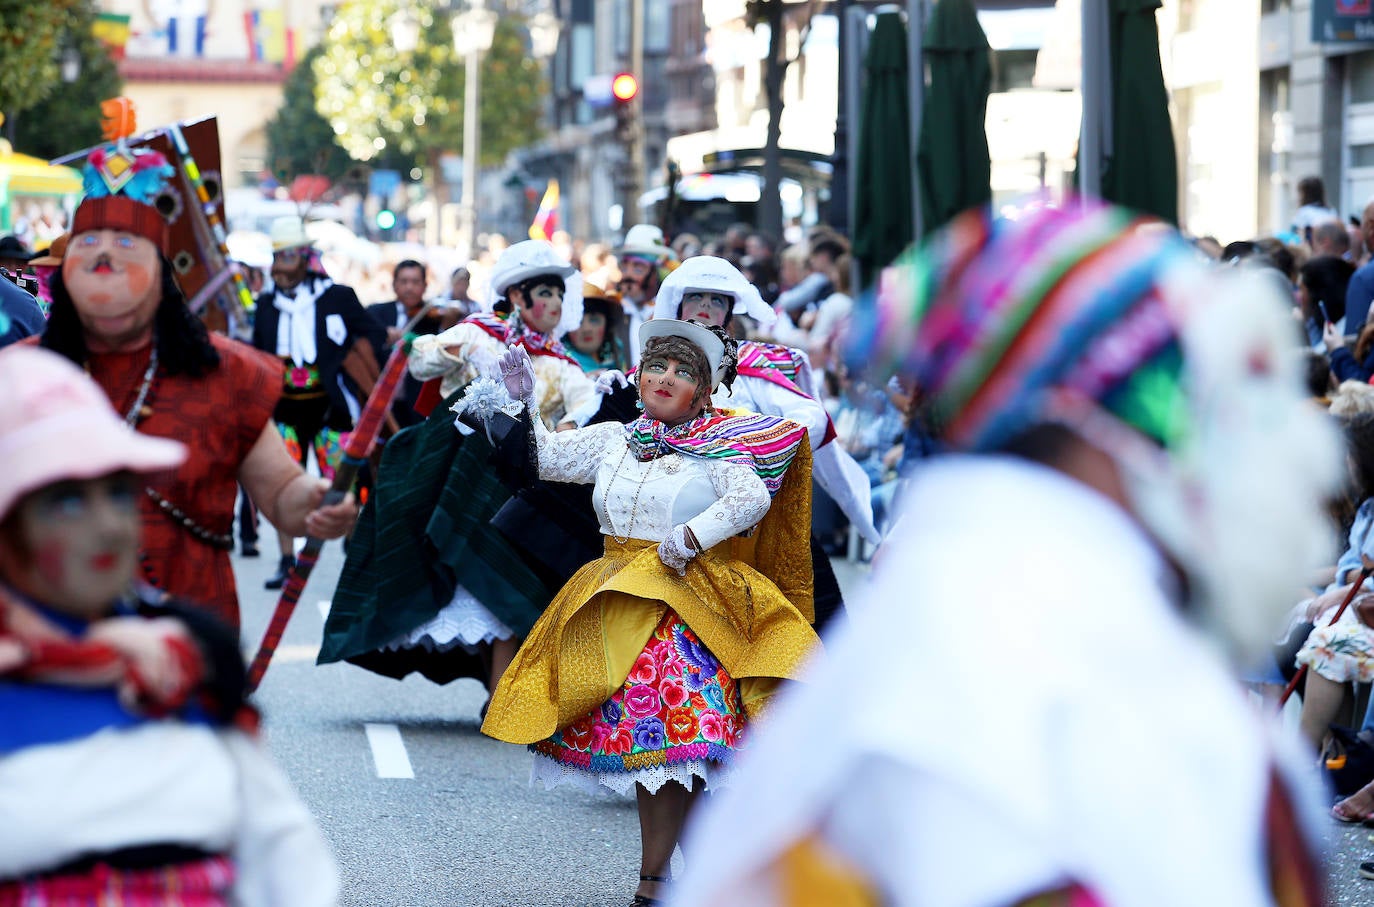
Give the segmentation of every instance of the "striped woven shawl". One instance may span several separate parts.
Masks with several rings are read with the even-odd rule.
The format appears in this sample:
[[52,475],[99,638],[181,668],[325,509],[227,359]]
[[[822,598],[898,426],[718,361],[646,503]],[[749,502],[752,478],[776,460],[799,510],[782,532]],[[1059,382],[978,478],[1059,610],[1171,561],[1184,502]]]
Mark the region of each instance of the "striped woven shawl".
[[776,416],[756,414],[732,415],[712,414],[672,427],[644,415],[627,425],[627,442],[633,455],[639,460],[650,460],[673,451],[692,457],[736,462],[753,469],[768,489],[770,496],[777,494],[787,469],[807,435],[806,427]]

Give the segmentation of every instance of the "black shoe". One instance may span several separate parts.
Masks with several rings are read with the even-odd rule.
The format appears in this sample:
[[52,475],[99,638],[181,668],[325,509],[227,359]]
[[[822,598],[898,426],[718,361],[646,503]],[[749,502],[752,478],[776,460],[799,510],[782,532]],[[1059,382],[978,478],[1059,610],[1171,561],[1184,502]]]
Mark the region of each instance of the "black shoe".
[[1364,878],[1374,880],[1374,861],[1365,861],[1360,864],[1358,871],[1359,875]]
[[294,565],[294,557],[288,555],[282,557],[279,564],[278,572],[264,582],[264,589],[273,590],[281,589],[284,585],[290,571]]
[[253,542],[243,542],[241,546],[241,556],[245,558],[255,558],[260,556],[260,551]]

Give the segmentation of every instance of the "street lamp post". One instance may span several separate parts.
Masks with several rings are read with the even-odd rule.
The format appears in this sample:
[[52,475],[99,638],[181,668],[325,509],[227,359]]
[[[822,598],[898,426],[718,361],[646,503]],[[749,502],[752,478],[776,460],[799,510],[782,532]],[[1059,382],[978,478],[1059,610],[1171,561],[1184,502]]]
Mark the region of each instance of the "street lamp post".
[[561,29],[561,21],[552,13],[544,9],[529,18],[527,25],[531,40],[531,48],[533,56],[541,61],[550,59],[556,53]]
[[465,59],[465,94],[464,107],[463,172],[458,249],[461,258],[471,258],[476,236],[476,200],[475,196],[480,148],[479,99],[480,57],[491,47],[497,22],[497,14],[483,7],[483,0],[472,0],[470,8],[454,17],[452,23],[455,51]]

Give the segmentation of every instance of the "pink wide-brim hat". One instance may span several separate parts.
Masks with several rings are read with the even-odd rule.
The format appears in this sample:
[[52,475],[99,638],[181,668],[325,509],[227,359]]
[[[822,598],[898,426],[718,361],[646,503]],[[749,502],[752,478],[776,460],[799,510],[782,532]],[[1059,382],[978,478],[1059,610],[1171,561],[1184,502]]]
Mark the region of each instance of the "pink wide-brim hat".
[[24,495],[59,481],[89,479],[125,470],[143,474],[173,469],[187,457],[187,447],[180,442],[140,435],[119,418],[102,389],[80,369],[63,357],[42,348],[22,345],[0,350],[0,448],[0,519],[4,518]]

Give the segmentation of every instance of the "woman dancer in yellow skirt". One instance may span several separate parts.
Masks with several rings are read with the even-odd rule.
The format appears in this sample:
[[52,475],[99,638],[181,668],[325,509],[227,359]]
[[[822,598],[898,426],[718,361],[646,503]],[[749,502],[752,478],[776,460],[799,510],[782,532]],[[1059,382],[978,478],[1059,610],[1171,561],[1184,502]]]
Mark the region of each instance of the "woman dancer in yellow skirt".
[[[733,378],[733,343],[722,331],[683,321],[655,319],[640,328],[641,363],[637,378],[644,414],[629,425],[606,423],[550,435],[535,419],[540,478],[595,485],[593,500],[605,539],[605,554],[573,576],[536,624],[493,695],[482,731],[504,741],[529,745],[535,754],[534,776],[550,786],[564,781],[637,794],[643,856],[634,907],[657,904],[669,879],[670,860],[695,793],[721,780],[720,772],[742,746],[745,730],[783,679],[792,677],[818,640],[810,626],[809,452],[805,427],[779,417],[721,412],[710,406],[711,391]],[[528,399],[533,383],[526,354],[517,348],[501,361],[503,376],[512,398]]]

